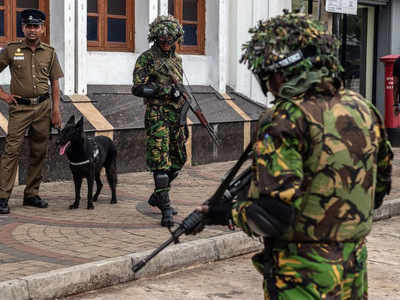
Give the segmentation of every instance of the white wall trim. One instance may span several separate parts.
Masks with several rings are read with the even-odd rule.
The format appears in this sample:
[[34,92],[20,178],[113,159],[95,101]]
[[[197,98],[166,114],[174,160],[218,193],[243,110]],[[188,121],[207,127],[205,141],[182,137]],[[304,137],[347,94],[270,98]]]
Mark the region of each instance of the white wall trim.
[[218,30],[219,28],[218,45],[219,50],[218,53],[218,65],[219,63],[218,72],[219,72],[217,88],[220,93],[225,93],[226,89],[226,73],[225,73],[227,61],[228,30],[227,25],[228,24],[226,19],[228,14],[228,5],[226,0],[219,0],[219,13],[218,18],[219,23]]
[[168,0],[157,0],[159,1],[158,6],[158,15],[168,15]]
[[76,11],[77,18],[76,16],[76,57],[75,64],[76,76],[75,93],[81,95],[87,95],[87,50],[87,0],[76,0],[77,4]]
[[64,78],[60,80],[60,86],[62,91],[66,94],[71,94],[74,92],[75,84],[75,35],[73,28],[75,28],[75,0],[63,0],[65,1],[50,0],[50,14],[53,16],[50,19],[50,44],[55,48],[64,73]]

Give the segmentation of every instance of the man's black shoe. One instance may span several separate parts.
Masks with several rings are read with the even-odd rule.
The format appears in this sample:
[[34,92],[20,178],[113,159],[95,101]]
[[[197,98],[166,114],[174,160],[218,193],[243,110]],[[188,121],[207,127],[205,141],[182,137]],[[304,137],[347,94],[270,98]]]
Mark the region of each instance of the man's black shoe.
[[47,201],[46,201],[42,199],[38,196],[34,196],[32,197],[24,198],[23,203],[24,206],[32,206],[40,208],[46,208],[48,205]]
[[0,214],[8,214],[10,211],[8,205],[8,200],[3,198],[1,199],[0,200]]

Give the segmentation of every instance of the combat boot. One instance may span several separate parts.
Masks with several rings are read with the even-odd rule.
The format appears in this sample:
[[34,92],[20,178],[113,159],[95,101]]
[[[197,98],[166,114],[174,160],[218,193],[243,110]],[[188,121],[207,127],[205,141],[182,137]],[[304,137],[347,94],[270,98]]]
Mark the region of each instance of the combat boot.
[[[155,192],[154,191],[148,200],[148,203],[150,206],[159,208],[161,210],[158,198],[158,194]],[[172,212],[173,215],[177,215],[179,213],[175,210],[176,209],[171,206]]]
[[[167,173],[163,172],[157,171],[153,173],[154,183],[155,181],[155,190],[152,194],[148,200],[148,204],[153,207],[157,207],[158,208],[162,211],[159,194],[160,189],[161,190],[169,190],[171,181],[177,177],[178,173],[177,171],[173,172],[168,171]],[[172,214],[176,216],[177,212],[172,206]]]
[[8,205],[8,199],[6,199],[2,198],[1,200],[0,198],[0,214],[8,214],[10,211]]
[[175,169],[171,169],[167,171],[168,179],[169,177],[169,182],[168,186],[170,187],[173,180],[178,176],[179,172],[179,171]]
[[161,214],[162,212],[161,226],[166,227],[171,227],[174,225],[173,214],[174,210],[170,205],[170,203],[168,191],[164,191],[159,193],[160,204]]
[[169,191],[169,178],[166,172],[155,172],[154,176],[155,184],[155,191],[153,199],[155,199],[156,206],[160,209],[162,214],[161,225],[167,227],[172,227],[174,223],[173,220],[173,215],[174,209],[170,206]]

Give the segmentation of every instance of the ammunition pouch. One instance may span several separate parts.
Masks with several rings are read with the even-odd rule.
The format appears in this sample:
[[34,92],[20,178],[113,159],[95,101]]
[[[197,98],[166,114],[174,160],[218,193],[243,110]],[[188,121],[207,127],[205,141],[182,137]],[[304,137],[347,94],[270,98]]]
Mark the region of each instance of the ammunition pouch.
[[294,208],[286,204],[279,200],[270,199],[266,199],[262,205],[258,202],[254,202],[253,204],[246,208],[247,223],[253,232],[260,236],[268,238],[275,238],[281,236],[288,228],[288,227],[294,223],[295,216],[295,212]]

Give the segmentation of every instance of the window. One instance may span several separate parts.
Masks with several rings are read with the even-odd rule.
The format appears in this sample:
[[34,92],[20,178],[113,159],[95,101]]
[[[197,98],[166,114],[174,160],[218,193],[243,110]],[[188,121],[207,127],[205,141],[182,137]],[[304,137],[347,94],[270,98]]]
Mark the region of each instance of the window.
[[169,0],[169,5],[168,10],[170,15],[174,15],[178,19],[182,25],[184,30],[184,41],[178,48],[178,52],[182,53],[191,54],[204,54],[205,34],[205,0]]
[[46,15],[46,29],[45,33],[43,37],[43,41],[47,43],[49,42],[49,0],[0,0],[0,45],[4,45],[11,41],[22,39],[24,36],[22,31],[21,20],[21,12],[26,9],[33,8],[42,10]]
[[134,27],[134,0],[87,0],[87,33],[88,49],[98,51],[134,51],[134,41],[133,37]]

